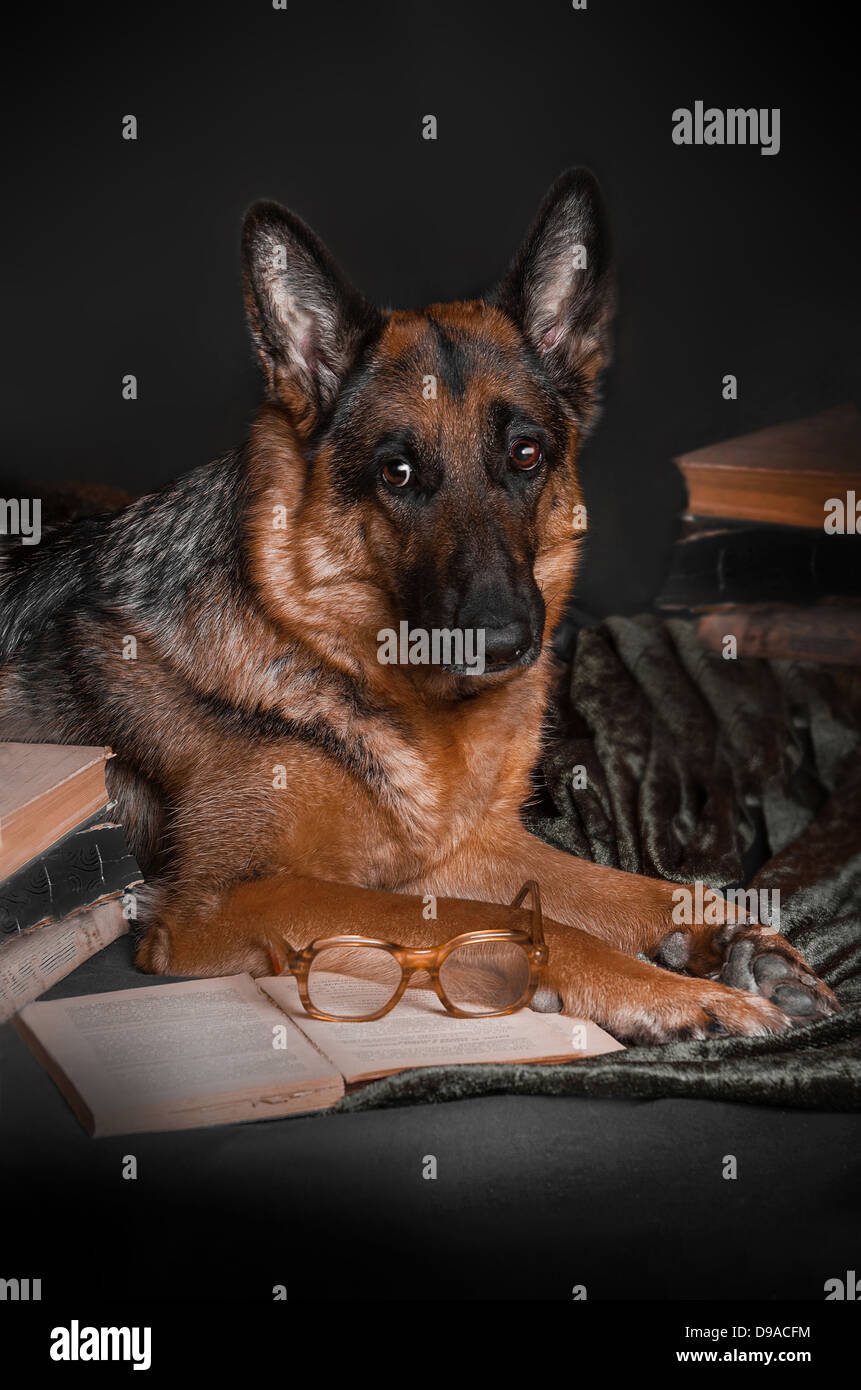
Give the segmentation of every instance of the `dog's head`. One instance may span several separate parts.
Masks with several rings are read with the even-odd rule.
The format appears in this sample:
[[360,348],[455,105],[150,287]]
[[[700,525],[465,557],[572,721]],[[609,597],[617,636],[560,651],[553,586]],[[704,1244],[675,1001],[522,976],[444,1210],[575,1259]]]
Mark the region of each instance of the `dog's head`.
[[607,358],[612,301],[609,243],[599,189],[589,172],[573,169],[549,193],[521,249],[497,289],[484,300],[435,305],[417,312],[377,312],[349,285],[320,243],[299,219],[272,202],[255,203],[246,217],[243,241],[243,275],[248,316],[266,379],[268,401],[288,416],[303,456],[306,495],[321,495],[337,510],[345,534],[361,534],[365,571],[388,596],[391,615],[417,630],[481,632],[486,675],[495,678],[532,663],[540,652],[550,600],[558,611],[570,582],[582,505],[576,473],[576,447],[594,412],[598,375]]

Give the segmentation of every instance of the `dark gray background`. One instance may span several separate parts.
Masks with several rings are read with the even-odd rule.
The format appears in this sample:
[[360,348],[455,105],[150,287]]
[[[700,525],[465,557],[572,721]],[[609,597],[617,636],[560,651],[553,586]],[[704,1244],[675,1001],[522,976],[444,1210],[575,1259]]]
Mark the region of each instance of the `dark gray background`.
[[[64,1318],[79,1315],[75,1299],[270,1299],[273,1285],[286,1282],[290,1300],[570,1300],[573,1285],[586,1284],[589,1300],[781,1300],[773,1315],[748,1310],[740,1321],[809,1323],[809,1313],[790,1317],[783,1300],[823,1303],[825,1280],[859,1268],[858,1117],[690,1099],[634,1100],[497,1095],[467,1101],[304,1117],[159,1134],[90,1139],[11,1024],[0,1026],[0,1169],[4,1191],[27,1198],[6,1206],[2,1246],[3,1273],[39,1277]],[[147,986],[148,978],[133,971],[129,937],[113,943],[48,993],[48,999]],[[131,1153],[139,1161],[136,1181],[122,1179],[123,1158]],[[422,1179],[424,1156],[437,1157],[437,1180]],[[722,1177],[727,1154],[737,1157],[738,1179]],[[813,1358],[819,1365],[825,1348],[817,1341]]]
[[[838,7],[592,0],[584,12],[561,0],[337,4],[291,0],[283,13],[264,0],[228,4],[127,6],[104,20],[77,7],[39,6],[7,57],[7,210],[3,228],[5,362],[0,474],[28,480],[87,479],[143,491],[230,448],[243,439],[258,390],[239,292],[237,245],[243,209],[261,195],[283,200],[313,225],[366,295],[400,307],[472,294],[491,284],[514,249],[548,184],[567,165],[585,162],[602,179],[614,223],[620,278],[617,354],[606,388],[605,413],[582,461],[593,530],[577,602],[600,612],[641,608],[659,587],[683,492],[670,459],[679,451],[848,399],[858,381],[857,179],[853,55]],[[679,148],[671,142],[672,110],[701,100],[717,106],[781,107],[781,151],[771,158],[752,148]],[[739,402],[722,401],[721,378],[730,371],[740,378]],[[122,402],[121,377],[138,375],[140,400]],[[439,141],[421,140],[421,117],[438,116]],[[120,139],[126,112],[140,120],[136,144]]]
[[[313,224],[363,291],[378,302],[404,306],[479,292],[503,269],[549,183],[567,164],[587,163],[602,179],[614,224],[621,281],[616,360],[607,382],[605,414],[583,460],[593,532],[578,601],[601,611],[641,608],[658,588],[683,491],[670,461],[676,452],[852,397],[859,372],[855,56],[835,5],[591,2],[584,13],[562,0],[342,4],[234,0],[234,4],[126,5],[101,15],[41,4],[7,50],[3,252],[4,361],[0,473],[32,480],[88,479],[143,491],[240,443],[259,392],[239,294],[237,246],[243,209],[261,195],[281,199]],[[283,1276],[306,1296],[564,1298],[583,1280],[594,1298],[822,1298],[822,1280],[856,1266],[858,1208],[850,1173],[858,1119],[677,1100],[643,1103],[515,1097],[96,1143],[87,1139],[40,1067],[8,1026],[2,1032],[2,1169],[26,1194],[5,1224],[6,1273],[41,1273],[64,1302],[72,1289],[172,1296],[223,1291],[251,1298]],[[782,151],[774,158],[746,148],[677,148],[671,141],[671,111],[699,99],[718,106],[782,107]],[[114,989],[113,962],[128,976],[127,943],[118,943],[61,990]],[[119,1160],[128,1150],[142,1155],[141,1182],[121,1182]],[[140,400],[124,404],[119,383],[127,371],[139,376]],[[721,1156],[739,1154],[742,1180],[721,1181]],[[141,122],[137,144],[121,140],[121,117],[131,111]],[[420,1181],[421,1156],[439,1154],[440,1181]],[[740,401],[721,400],[723,373],[739,375]],[[421,140],[421,117],[438,115],[439,141]]]

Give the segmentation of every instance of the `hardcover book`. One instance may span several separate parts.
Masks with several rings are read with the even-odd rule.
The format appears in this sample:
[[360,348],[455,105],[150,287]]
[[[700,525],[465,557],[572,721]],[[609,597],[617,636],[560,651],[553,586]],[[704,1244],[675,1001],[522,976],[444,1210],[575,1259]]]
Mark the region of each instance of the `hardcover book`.
[[0,880],[6,879],[109,802],[105,784],[105,763],[113,755],[108,747],[2,742],[0,746]]
[[753,604],[740,608],[727,607],[706,614],[700,618],[697,627],[698,638],[703,645],[719,653],[723,653],[726,634],[735,636],[737,656],[822,663],[829,665],[861,668],[861,602],[833,600],[810,606],[762,605]]
[[8,939],[51,922],[59,921],[73,913],[117,895],[141,882],[142,877],[135,859],[129,854],[123,830],[110,816],[111,807],[106,807],[0,883],[0,950]]
[[689,524],[687,532],[674,544],[668,576],[655,603],[660,611],[697,611],[728,603],[765,602],[810,602],[830,595],[861,595],[861,535],[829,535],[804,528],[744,524],[700,524],[695,529]]
[[121,900],[114,897],[62,920],[9,938],[0,951],[0,1022],[6,1020],[68,975],[85,961],[129,930],[129,922],[125,917]]
[[853,404],[846,404],[801,420],[775,426],[686,453],[675,460],[688,485],[689,510],[698,516],[743,519],[822,529],[826,504],[832,498],[845,498],[850,491],[861,498],[861,417]]

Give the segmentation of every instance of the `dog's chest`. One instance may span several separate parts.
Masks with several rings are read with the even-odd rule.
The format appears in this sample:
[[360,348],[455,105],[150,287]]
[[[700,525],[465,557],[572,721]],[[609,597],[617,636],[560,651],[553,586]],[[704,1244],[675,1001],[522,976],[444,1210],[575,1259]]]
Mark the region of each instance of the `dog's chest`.
[[373,710],[343,712],[332,706],[311,726],[316,736],[288,741],[278,751],[289,790],[279,840],[285,860],[319,876],[386,886],[416,879],[477,837],[490,842],[507,834],[529,792],[529,773],[538,753],[542,709],[541,692],[530,681],[513,690],[449,705],[408,707],[394,700]]
[[492,701],[474,701],[453,708],[430,710],[415,718],[408,734],[394,739],[383,735],[374,742],[381,766],[386,770],[387,780],[380,788],[380,804],[401,823],[404,834],[414,839],[417,833],[428,848],[451,846],[488,821],[499,821],[516,814],[529,789],[529,774],[540,744],[540,706],[537,700],[528,700],[523,710],[512,700],[499,697]]

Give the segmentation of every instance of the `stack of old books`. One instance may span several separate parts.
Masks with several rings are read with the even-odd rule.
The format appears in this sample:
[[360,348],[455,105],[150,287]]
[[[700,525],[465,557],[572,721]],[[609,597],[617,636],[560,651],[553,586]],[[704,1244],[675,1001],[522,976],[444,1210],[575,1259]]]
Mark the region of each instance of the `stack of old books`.
[[687,484],[688,508],[672,557],[670,571],[656,605],[660,612],[700,614],[699,636],[706,645],[724,651],[727,634],[735,637],[739,654],[861,665],[861,418],[854,405],[844,405],[807,419],[766,429],[683,455],[676,460]]
[[138,866],[128,851],[123,831],[113,818],[105,781],[105,765],[112,752],[106,748],[0,742],[0,1020],[8,1018],[72,971],[76,966],[128,930],[132,909],[128,893],[142,881]]

